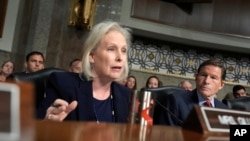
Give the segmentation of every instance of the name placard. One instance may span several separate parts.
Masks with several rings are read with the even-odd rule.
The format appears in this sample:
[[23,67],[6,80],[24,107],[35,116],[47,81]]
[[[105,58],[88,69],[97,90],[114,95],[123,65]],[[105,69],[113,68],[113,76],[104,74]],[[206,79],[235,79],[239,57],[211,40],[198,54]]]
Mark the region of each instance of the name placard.
[[229,125],[250,125],[250,112],[239,111],[233,110],[222,109],[205,107],[201,107],[201,111],[205,121],[205,123],[208,129],[208,131],[215,132],[229,132]]
[[[195,106],[194,110],[191,112],[187,120],[184,124],[184,128],[193,129],[200,132],[205,133],[227,133],[227,135],[230,131],[230,125],[250,125],[250,112],[240,111],[228,109],[221,109],[217,108],[205,107]],[[193,119],[198,119],[196,120]]]

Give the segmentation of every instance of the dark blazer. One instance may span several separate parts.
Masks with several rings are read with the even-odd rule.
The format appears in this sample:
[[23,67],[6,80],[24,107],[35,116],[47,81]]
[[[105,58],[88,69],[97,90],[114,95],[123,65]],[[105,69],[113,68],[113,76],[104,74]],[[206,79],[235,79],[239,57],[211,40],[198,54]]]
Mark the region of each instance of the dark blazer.
[[[199,104],[197,92],[197,90],[196,89],[191,92],[185,91],[182,92],[184,93],[177,93],[168,95],[165,100],[165,104],[164,102],[163,105],[159,106],[159,105],[155,107],[154,122],[154,124],[163,125],[167,125],[182,126],[183,123],[187,118],[189,114],[195,105]],[[222,108],[227,109],[228,107],[217,99],[214,99],[215,108]]]
[[[78,103],[77,108],[68,115],[65,120],[91,121],[97,121],[97,119],[94,108],[94,100],[92,92],[93,92],[92,87],[92,81],[82,80],[79,76],[69,72],[61,72],[57,73],[52,73],[48,80],[47,84],[46,93],[46,97],[43,103],[43,108],[40,110],[45,110],[58,98],[63,99],[70,103],[75,99]],[[114,102],[114,106],[115,116],[116,122],[127,122],[128,120],[130,109],[130,96],[132,92],[127,88],[123,86],[116,82],[112,82],[111,87]]]

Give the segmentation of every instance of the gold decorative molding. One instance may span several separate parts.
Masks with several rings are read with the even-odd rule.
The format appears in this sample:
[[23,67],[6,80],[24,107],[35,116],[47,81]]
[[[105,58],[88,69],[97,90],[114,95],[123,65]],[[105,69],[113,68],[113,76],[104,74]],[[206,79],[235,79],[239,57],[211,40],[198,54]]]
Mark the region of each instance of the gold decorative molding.
[[95,13],[96,5],[96,0],[71,0],[70,13],[69,21],[68,25],[71,26],[82,29],[83,28],[88,29],[88,30],[92,28],[93,24],[94,17]]

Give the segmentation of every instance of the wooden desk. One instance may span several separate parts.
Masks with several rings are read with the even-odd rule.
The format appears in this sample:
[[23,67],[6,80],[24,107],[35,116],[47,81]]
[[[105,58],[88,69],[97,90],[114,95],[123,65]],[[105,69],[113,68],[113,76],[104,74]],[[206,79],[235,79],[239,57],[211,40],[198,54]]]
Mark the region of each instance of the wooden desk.
[[[19,83],[17,84],[20,88],[20,106],[18,107],[20,111],[20,117],[19,115],[20,123],[20,137],[18,141],[33,141],[35,136],[35,130],[34,107],[34,97],[33,90],[34,92],[33,85],[29,83]],[[9,104],[10,99],[6,99],[7,102],[0,103],[1,105],[1,111],[5,112],[6,108],[7,108],[6,104]],[[3,124],[5,125],[1,125],[1,129],[8,131],[10,130],[8,124]],[[8,116],[14,116],[12,115],[5,115],[5,113],[4,113],[0,116],[7,116],[7,118],[11,118]],[[10,111],[10,109],[6,109],[9,111]],[[0,136],[0,140],[2,141],[1,138]],[[10,121],[5,121],[8,122]],[[16,108],[15,106],[14,108]],[[5,119],[4,117],[3,119]],[[6,141],[8,141],[7,139]]]
[[21,121],[21,136],[20,141],[210,141],[214,140],[219,141],[228,141],[230,136],[215,136],[203,135],[199,133],[191,131],[176,127],[164,126],[145,126],[126,124],[120,124],[104,123],[98,124],[95,122],[82,122],[72,121],[56,122],[45,120],[34,120],[34,109],[33,86],[26,84],[19,84],[21,88],[21,108],[20,106],[21,113],[20,117]]
[[32,141],[34,140],[35,132],[35,120],[34,105],[34,88],[32,84],[30,83],[19,83],[21,95],[20,98],[20,114],[21,132],[21,136],[20,141]]
[[185,130],[181,128],[166,126],[155,126],[151,127],[136,125],[124,124],[120,124],[104,123],[98,124],[94,122],[74,122],[70,121],[59,122],[47,121],[36,121],[36,141],[48,141],[52,140],[59,141],[198,141],[215,140],[219,140],[224,141],[229,140],[229,137],[218,137],[205,136],[201,134],[194,132]]
[[21,91],[21,102],[20,109],[21,113],[20,117],[21,123],[21,136],[19,141],[206,141],[210,140],[223,141],[228,141],[230,136],[215,136],[203,135],[199,133],[191,131],[176,127],[164,126],[145,126],[126,124],[120,124],[104,123],[98,124],[95,122],[82,122],[72,121],[56,122],[45,120],[34,120],[34,106],[33,89],[32,85],[26,84],[19,84]]

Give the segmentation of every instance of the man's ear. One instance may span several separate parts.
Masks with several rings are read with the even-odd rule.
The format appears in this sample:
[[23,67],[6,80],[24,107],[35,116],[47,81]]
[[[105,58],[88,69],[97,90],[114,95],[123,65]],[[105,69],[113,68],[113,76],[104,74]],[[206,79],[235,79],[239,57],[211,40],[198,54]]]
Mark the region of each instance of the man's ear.
[[219,89],[220,90],[223,88],[225,83],[224,82],[223,80],[221,83],[221,85]]

